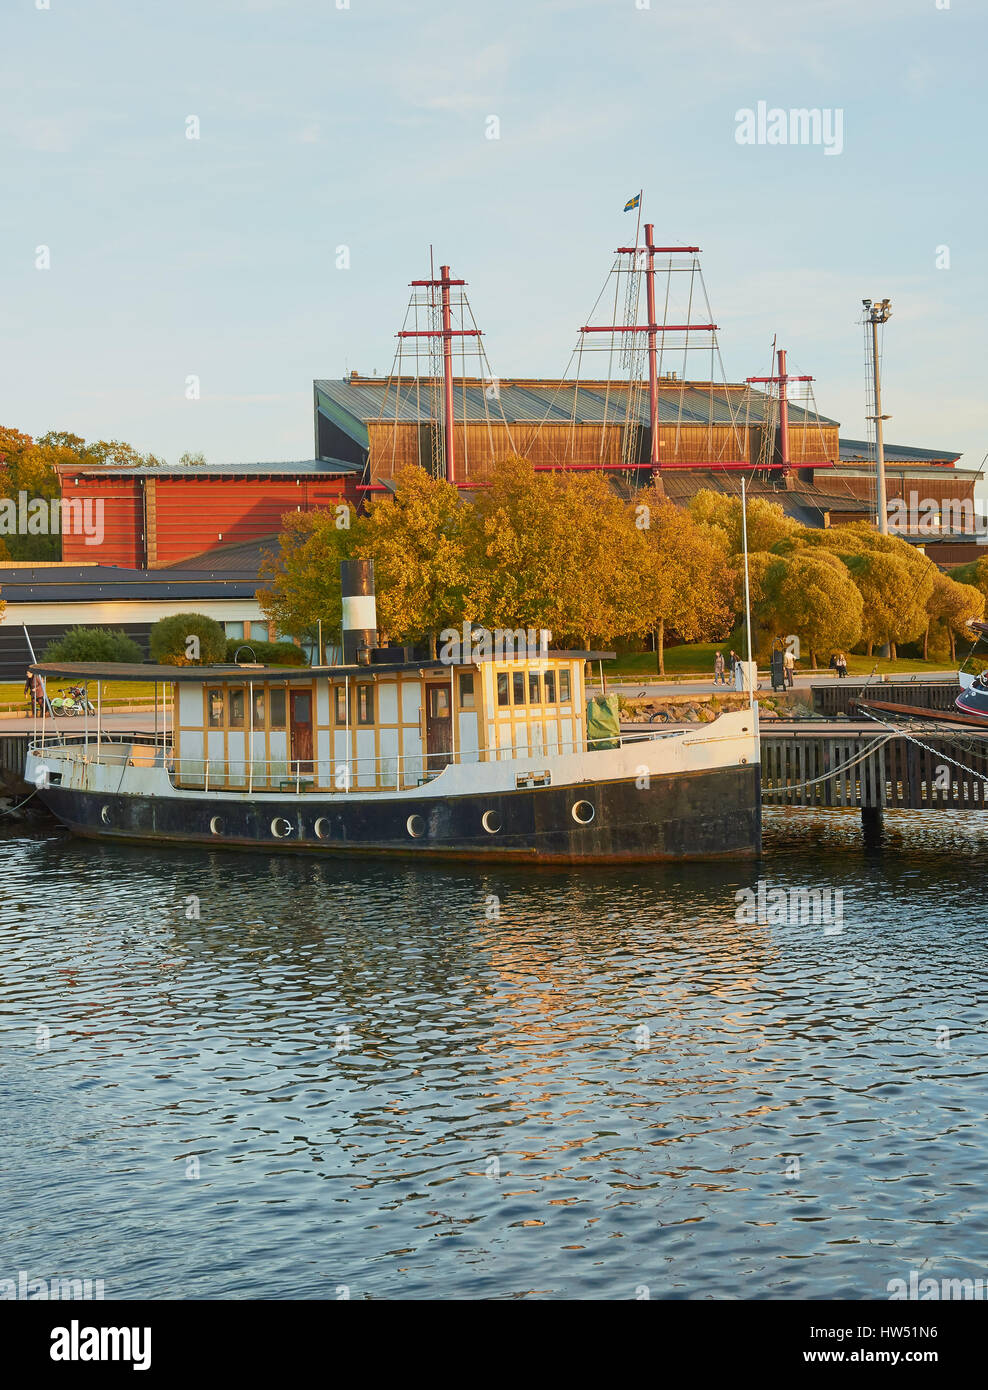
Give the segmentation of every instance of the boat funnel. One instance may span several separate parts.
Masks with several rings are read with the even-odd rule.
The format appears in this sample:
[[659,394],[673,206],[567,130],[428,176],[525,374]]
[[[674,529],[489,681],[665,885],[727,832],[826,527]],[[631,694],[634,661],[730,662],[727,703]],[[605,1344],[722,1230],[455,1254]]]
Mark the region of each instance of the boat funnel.
[[370,661],[370,652],[378,647],[378,639],[373,561],[362,559],[341,560],[342,628],[343,665]]

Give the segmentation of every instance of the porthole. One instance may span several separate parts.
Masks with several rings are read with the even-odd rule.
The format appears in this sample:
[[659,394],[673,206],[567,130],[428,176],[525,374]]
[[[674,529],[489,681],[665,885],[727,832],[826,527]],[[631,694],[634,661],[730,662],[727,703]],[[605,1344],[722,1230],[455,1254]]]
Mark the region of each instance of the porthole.
[[319,839],[324,839],[329,837],[331,833],[331,825],[329,819],[325,817],[320,817],[315,820],[314,829],[315,834]]
[[424,833],[426,828],[426,823],[422,816],[415,814],[409,816],[406,823],[406,827],[409,835],[415,838],[421,837]]
[[482,823],[484,830],[491,834],[495,834],[499,832],[502,826],[502,820],[500,815],[497,811],[489,810],[482,815]]
[[111,822],[109,807],[104,805],[101,810],[100,814],[102,823],[109,826]]
[[221,816],[213,816],[210,820],[210,830],[213,835],[218,835],[222,833],[223,829],[223,822]]
[[584,800],[575,803],[572,809],[572,816],[577,823],[585,825],[590,823],[594,819],[595,809],[592,804]]
[[291,822],[284,818],[276,818],[271,821],[271,832],[277,838],[283,838],[291,834],[293,828]]

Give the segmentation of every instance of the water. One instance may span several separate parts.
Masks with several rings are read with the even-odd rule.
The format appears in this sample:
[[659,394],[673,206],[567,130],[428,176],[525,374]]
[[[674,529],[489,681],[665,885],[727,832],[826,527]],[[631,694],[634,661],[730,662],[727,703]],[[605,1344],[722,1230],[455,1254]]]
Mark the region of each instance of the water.
[[[2,882],[0,1276],[103,1278],[107,1297],[635,1297],[646,1286],[652,1297],[883,1297],[893,1277],[984,1277],[985,1020],[984,824],[980,816],[892,816],[883,850],[864,848],[856,814],[769,813],[763,864],[548,871],[447,868],[112,847],[10,831],[0,843]],[[762,875],[774,885],[843,889],[844,930],[828,934],[819,923],[738,924],[735,894]]]

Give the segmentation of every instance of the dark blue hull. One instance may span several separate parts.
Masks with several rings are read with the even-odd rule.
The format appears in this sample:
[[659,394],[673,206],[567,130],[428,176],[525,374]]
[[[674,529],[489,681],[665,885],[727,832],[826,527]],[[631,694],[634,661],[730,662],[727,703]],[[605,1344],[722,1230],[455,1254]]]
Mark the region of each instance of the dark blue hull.
[[[757,855],[762,847],[759,768],[749,765],[654,777],[646,790],[629,780],[556,787],[531,787],[505,793],[392,799],[357,795],[329,800],[318,796],[262,800],[221,793],[192,798],[110,795],[50,786],[40,794],[54,814],[75,834],[106,839],[290,852],[421,856],[561,863],[674,860]],[[593,808],[590,823],[580,823],[573,813],[577,803]]]

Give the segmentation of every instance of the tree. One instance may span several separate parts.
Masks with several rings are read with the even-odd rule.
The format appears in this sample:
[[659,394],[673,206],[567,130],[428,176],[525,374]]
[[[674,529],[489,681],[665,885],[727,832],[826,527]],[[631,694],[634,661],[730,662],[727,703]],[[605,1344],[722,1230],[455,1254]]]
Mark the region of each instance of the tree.
[[43,659],[47,661],[70,662],[91,662],[141,663],[144,659],[142,651],[138,644],[121,630],[114,630],[95,627],[75,626],[67,630],[61,637],[50,642],[45,649]]
[[699,525],[688,512],[678,508],[651,488],[638,495],[634,511],[643,543],[639,557],[636,588],[643,621],[647,629],[655,633],[658,674],[664,675],[664,639],[667,628],[675,631],[686,643],[728,631],[734,594],[734,575],[727,557],[726,540],[721,540],[717,529]]
[[189,467],[205,465],[207,461],[204,454],[200,451],[193,452],[184,451],[178,460],[180,465]]
[[970,638],[967,620],[981,620],[985,611],[985,595],[980,589],[970,584],[961,583],[937,570],[933,574],[933,589],[926,603],[927,623],[923,636],[923,659],[927,661],[931,631],[942,633],[948,638],[951,662],[956,661],[956,639],[958,635]]
[[[50,502],[61,495],[59,468],[108,464],[124,464],[143,467],[159,462],[153,455],[140,453],[131,446],[120,441],[99,441],[88,443],[81,437],[66,431],[50,431],[36,439],[11,427],[0,427],[0,497],[15,498],[23,490],[32,500],[39,498]],[[58,560],[61,556],[61,542],[58,534],[18,535],[10,538],[0,551],[20,560]]]
[[163,618],[152,626],[150,636],[150,651],[152,659],[161,665],[207,665],[224,661],[226,654],[226,635],[220,624],[210,617],[195,613],[183,613]]
[[843,564],[833,556],[800,551],[788,555],[777,556],[767,568],[763,583],[762,619],[775,624],[776,630],[799,635],[801,642],[809,651],[813,668],[817,668],[817,656],[828,647],[851,648],[860,640],[864,605],[861,595]]
[[895,659],[897,643],[914,641],[922,635],[928,624],[926,605],[933,591],[935,566],[921,557],[916,560],[891,550],[876,550],[848,557],[847,566],[864,601],[862,635],[867,644],[867,655],[871,655],[875,644],[888,644],[891,657]]
[[414,641],[429,640],[431,655],[435,655],[437,634],[446,627],[460,628],[464,619],[473,617],[478,591],[479,532],[474,508],[461,501],[457,487],[413,465],[396,474],[394,496],[374,503],[367,520],[354,535],[353,554],[374,559],[380,626],[390,634]]
[[642,542],[629,509],[602,478],[558,473],[537,473],[528,462],[514,456],[499,463],[474,507],[479,523],[480,570],[471,589],[475,617],[490,627],[551,629],[557,639],[575,637],[589,647],[592,636],[607,641],[619,635],[643,630],[637,571]]
[[350,525],[351,511],[319,509],[308,513],[292,512],[283,517],[278,554],[265,553],[259,575],[264,585],[257,593],[257,599],[266,617],[276,625],[278,632],[300,636],[316,628],[320,621],[330,630],[340,631],[342,616],[340,561],[354,554],[355,537],[367,523],[363,519]]
[[[717,493],[705,489],[697,492],[689,502],[688,509],[693,520],[701,524],[719,529],[723,534],[729,555],[740,555],[744,551],[742,506],[740,497]],[[748,552],[767,551],[800,535],[805,529],[796,521],[786,515],[781,506],[759,497],[751,497],[746,500]]]

